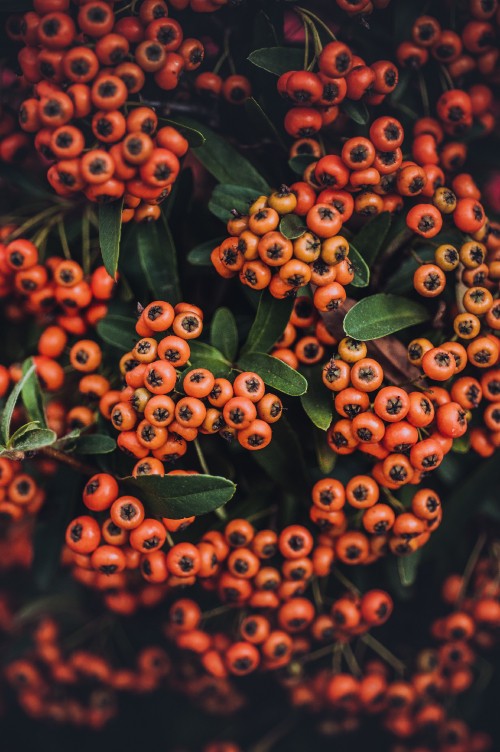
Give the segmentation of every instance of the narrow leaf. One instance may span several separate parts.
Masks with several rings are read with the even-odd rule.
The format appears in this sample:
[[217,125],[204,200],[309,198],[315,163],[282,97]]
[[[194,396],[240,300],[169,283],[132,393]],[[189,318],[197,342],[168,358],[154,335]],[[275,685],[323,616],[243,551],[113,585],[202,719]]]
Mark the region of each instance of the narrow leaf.
[[370,266],[376,258],[383,245],[391,224],[391,216],[389,212],[383,212],[368,221],[360,231],[355,236],[352,241],[353,244],[366,263]]
[[125,352],[129,351],[133,346],[137,338],[135,331],[135,321],[131,318],[117,314],[109,314],[98,322],[97,327],[97,332],[104,342],[112,346]]
[[233,362],[237,354],[238,342],[238,334],[236,322],[232,313],[228,308],[219,308],[213,317],[210,334],[211,344],[221,352],[229,362]]
[[123,200],[107,203],[99,204],[99,240],[103,262],[108,273],[115,279],[118,267],[122,221],[121,217],[123,206]]
[[303,67],[303,50],[285,47],[270,47],[255,50],[249,55],[247,59],[256,66],[269,72],[279,76],[290,70],[301,70]]
[[244,106],[249,119],[250,123],[261,136],[272,139],[271,140],[276,144],[285,149],[286,147],[280,134],[273,122],[255,98],[250,97],[245,100]]
[[422,550],[418,550],[408,555],[401,557],[397,560],[398,571],[401,583],[405,587],[410,587],[416,580],[421,559],[422,554]]
[[243,353],[250,351],[264,352],[268,352],[275,343],[281,336],[289,320],[293,307],[293,301],[290,297],[283,300],[278,300],[270,295],[269,291],[264,291],[261,295],[255,319],[248,335],[247,340],[242,349]]
[[291,158],[288,163],[293,172],[301,176],[303,175],[305,169],[313,162],[317,161],[317,157],[307,154],[302,154]]
[[141,268],[150,290],[156,299],[167,300],[175,305],[180,299],[176,250],[170,230],[164,218],[158,222],[138,223],[135,236],[139,261]]
[[363,125],[369,122],[369,112],[364,102],[354,101],[346,98],[341,102],[340,108],[348,117],[358,124]]
[[91,434],[89,435],[82,435],[76,438],[74,445],[74,451],[81,454],[91,454],[94,455],[112,453],[116,447],[116,442],[112,437],[105,434]]
[[325,387],[322,381],[321,374],[322,371],[321,366],[305,370],[308,386],[307,392],[301,396],[301,401],[303,408],[314,425],[321,430],[325,431],[329,428],[332,421],[333,413],[333,401],[331,392]]
[[52,445],[57,439],[57,434],[52,430],[44,428],[34,428],[27,432],[18,440],[12,440],[11,447],[17,451],[35,451],[41,448]]
[[231,369],[231,365],[220,350],[212,346],[202,342],[194,341],[190,341],[191,354],[190,359],[192,367],[201,367],[209,369],[216,377],[220,377],[228,375]]
[[381,293],[364,298],[349,310],[344,319],[344,329],[347,335],[362,341],[377,339],[425,321],[430,317],[426,308],[420,304],[407,299],[393,295]]
[[355,287],[364,287],[368,286],[370,278],[370,270],[364,259],[356,248],[352,243],[349,243],[350,250],[349,251],[349,258],[354,268],[355,275],[351,284]]
[[254,189],[243,186],[231,184],[221,184],[216,186],[213,192],[208,205],[209,210],[222,221],[227,223],[231,216],[231,211],[235,210],[242,214],[248,214],[249,206],[259,197],[259,192]]
[[211,512],[227,503],[232,497],[236,489],[236,485],[224,477],[205,475],[195,475],[183,476],[167,475],[163,477],[150,475],[137,478],[128,478],[124,480],[145,505],[148,513],[155,516],[176,519],[192,516],[197,516]]
[[26,371],[20,380],[16,383],[7,400],[3,410],[0,422],[0,430],[4,444],[8,444],[10,433],[10,427],[12,416],[15,406],[25,384],[34,372],[35,368],[34,363]]
[[221,183],[232,184],[236,175],[241,184],[267,195],[270,190],[268,183],[259,173],[253,165],[222,137],[206,126],[199,125],[196,121],[189,118],[181,118],[180,122],[196,129],[200,128],[204,133],[205,141],[202,146],[193,149],[193,154],[214,177]]
[[300,373],[279,359],[265,353],[253,352],[248,352],[239,359],[238,366],[242,371],[253,371],[259,374],[265,384],[277,390],[292,396],[299,396],[304,394],[307,389],[307,381]]
[[[45,416],[42,391],[40,387],[39,381],[35,370],[33,370],[30,376],[23,385],[22,392],[22,400],[29,418],[37,422],[40,427],[46,427],[46,420]],[[28,358],[23,364],[22,372],[25,374],[33,364],[32,358]]]
[[226,237],[219,237],[205,242],[204,242],[196,246],[188,253],[187,258],[188,262],[194,266],[212,266],[210,258],[211,253]]

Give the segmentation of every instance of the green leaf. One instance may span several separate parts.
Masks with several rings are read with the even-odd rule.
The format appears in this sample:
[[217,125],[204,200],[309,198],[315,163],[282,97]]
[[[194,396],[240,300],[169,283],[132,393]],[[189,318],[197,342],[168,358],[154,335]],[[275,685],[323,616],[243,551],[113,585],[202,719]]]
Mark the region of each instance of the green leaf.
[[20,380],[15,385],[8,397],[3,410],[0,422],[0,431],[4,444],[8,444],[10,433],[10,426],[14,409],[18,399],[26,382],[30,379],[35,370],[34,364],[32,364],[26,371]]
[[239,185],[229,184],[221,184],[216,186],[209,201],[208,206],[209,210],[222,221],[226,223],[231,217],[231,211],[235,210],[242,214],[248,214],[249,206],[259,197],[259,192],[254,189]]
[[117,314],[109,314],[97,323],[97,332],[103,341],[112,346],[122,351],[127,352],[132,349],[137,338],[134,319]]
[[344,319],[344,329],[347,335],[357,340],[366,341],[380,338],[427,320],[431,317],[426,308],[420,304],[408,299],[389,294],[380,293],[361,300],[349,310]]
[[102,257],[105,268],[110,275],[115,278],[118,267],[122,222],[121,218],[123,206],[123,200],[100,204],[98,212],[99,240]]
[[299,396],[305,393],[308,385],[306,379],[297,371],[279,359],[265,353],[257,352],[248,352],[239,359],[238,366],[242,371],[253,371],[259,374],[265,384],[279,391],[292,396]]
[[158,119],[160,123],[172,126],[178,130],[186,139],[188,141],[191,148],[202,146],[205,142],[205,137],[201,131],[195,128],[186,125],[178,121],[173,120],[160,116]]
[[205,143],[201,146],[193,149],[193,154],[214,177],[221,183],[232,184],[236,175],[241,184],[262,194],[268,195],[270,188],[267,182],[259,173],[254,166],[223,138],[206,126],[200,126],[196,121],[189,118],[183,118],[179,121],[195,128],[201,128],[205,136]]
[[252,452],[252,457],[266,473],[275,485],[276,489],[283,488],[291,490],[295,495],[304,492],[308,485],[307,470],[304,461],[303,447],[296,434],[286,417],[282,417],[279,421],[272,426],[273,436],[271,443],[264,449]]
[[149,288],[157,300],[167,300],[175,305],[181,299],[179,287],[176,250],[170,230],[166,221],[163,216],[159,222],[139,223],[135,232],[135,237],[139,262]]
[[191,360],[191,367],[201,367],[209,369],[217,377],[227,376],[231,369],[231,363],[226,359],[221,351],[214,347],[205,343],[192,340],[189,344],[191,351],[190,362]]
[[330,426],[333,416],[333,400],[331,392],[324,385],[321,376],[322,370],[321,366],[304,370],[308,385],[307,392],[301,396],[301,401],[303,408],[314,425],[322,431],[326,431]]
[[257,134],[270,139],[284,149],[287,149],[280,134],[273,122],[255,98],[250,97],[245,100],[244,105],[250,124],[255,130]]
[[74,451],[80,454],[91,454],[93,455],[112,453],[116,447],[116,442],[112,437],[105,434],[87,434],[77,437],[74,443]]
[[356,248],[352,243],[349,243],[350,250],[349,251],[349,258],[354,268],[355,275],[351,284],[355,287],[364,287],[368,286],[370,278],[370,270],[364,259]]
[[35,429],[40,427],[39,421],[30,421],[17,429],[12,435],[9,442],[9,446],[11,446],[25,435]]
[[206,475],[174,476],[167,475],[163,477],[150,475],[137,478],[127,478],[123,479],[134,491],[138,498],[145,504],[148,514],[175,519],[206,514],[226,504],[234,494],[236,487],[233,482],[223,477]]
[[303,154],[291,158],[288,163],[293,172],[301,176],[303,175],[305,169],[313,162],[317,161],[317,157],[307,154]]
[[35,451],[41,448],[52,445],[57,439],[57,435],[53,430],[42,428],[33,427],[32,429],[26,432],[19,438],[15,440],[15,435],[11,438],[10,447],[17,451]]
[[369,112],[364,102],[354,101],[346,98],[342,102],[340,106],[341,111],[345,113],[348,117],[358,124],[365,125],[369,120]]
[[[416,260],[412,255],[402,262],[397,270],[387,281],[385,287],[385,291],[400,295],[404,295],[414,289],[413,284],[413,276],[416,269],[420,266],[420,262]],[[434,249],[430,248],[419,248],[418,255],[423,261],[428,262],[434,259]]]
[[383,245],[391,224],[391,216],[389,212],[383,212],[368,221],[360,231],[352,238],[352,243],[368,265],[371,266]]
[[[40,427],[46,427],[46,421],[43,400],[43,396],[35,369],[30,376],[24,384],[22,390],[22,400],[29,418],[37,422]],[[32,358],[28,358],[23,364],[22,370],[23,376],[33,364]]]
[[228,308],[223,307],[218,309],[215,314],[212,321],[210,333],[211,344],[221,352],[228,361],[233,362],[237,354],[238,342],[238,332],[236,322],[232,313]]
[[251,52],[247,59],[256,66],[278,76],[290,70],[303,70],[303,50],[285,47],[269,47],[255,50]]
[[275,343],[282,335],[289,320],[293,307],[293,301],[290,297],[280,301],[272,296],[266,289],[261,295],[255,319],[248,335],[247,340],[242,349],[242,354],[249,351],[268,352]]
[[418,550],[406,556],[403,556],[397,559],[397,566],[401,584],[405,587],[410,587],[416,580],[423,550],[419,549]]
[[305,232],[307,228],[305,224],[304,219],[296,214],[291,213],[286,215],[280,220],[279,230],[287,239],[295,239],[301,236]]
[[188,253],[187,258],[189,263],[195,266],[212,266],[210,258],[211,252],[224,240],[226,236],[222,237],[219,237],[212,240],[206,241],[196,246]]
[[326,436],[324,431],[314,428],[314,441],[316,457],[319,469],[323,475],[329,475],[335,467],[338,455],[331,450],[326,440]]

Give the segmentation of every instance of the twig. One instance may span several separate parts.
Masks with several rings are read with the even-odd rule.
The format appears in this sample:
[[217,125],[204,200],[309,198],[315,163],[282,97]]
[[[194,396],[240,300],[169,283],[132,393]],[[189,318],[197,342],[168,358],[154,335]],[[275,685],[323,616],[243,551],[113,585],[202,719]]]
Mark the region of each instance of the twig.
[[400,674],[404,674],[406,668],[405,664],[401,661],[381,643],[369,633],[367,633],[359,638],[382,658]]
[[81,462],[72,456],[61,451],[55,449],[52,447],[48,446],[38,450],[43,454],[48,457],[61,463],[66,464],[82,474],[90,476],[95,474],[99,471],[91,466]]
[[467,562],[462,579],[462,583],[457,601],[457,607],[460,607],[465,597],[469,583],[487,539],[487,535],[483,532],[479,536],[472,550]]

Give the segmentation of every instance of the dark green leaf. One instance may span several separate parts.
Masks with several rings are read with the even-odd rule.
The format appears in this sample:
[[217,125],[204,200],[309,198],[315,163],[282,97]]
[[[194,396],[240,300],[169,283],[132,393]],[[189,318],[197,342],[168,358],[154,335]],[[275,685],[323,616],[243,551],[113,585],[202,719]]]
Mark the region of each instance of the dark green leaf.
[[275,144],[279,144],[283,149],[287,149],[280,134],[273,122],[255,98],[250,97],[245,100],[244,106],[249,119],[250,124],[254,127],[256,132],[263,137],[270,138]]
[[364,287],[368,286],[370,278],[370,270],[364,259],[356,248],[352,243],[349,243],[350,250],[349,251],[349,258],[354,268],[355,274],[354,278],[351,284],[355,287]]
[[398,571],[401,583],[405,587],[410,587],[416,581],[418,570],[422,555],[422,550],[420,549],[410,554],[399,558],[398,557],[397,562]]
[[[43,397],[36,371],[33,370],[30,376],[24,384],[22,390],[22,400],[29,418],[37,422],[39,426],[46,427],[46,421],[43,402]],[[23,362],[23,376],[33,364],[32,357]]]
[[277,38],[276,31],[272,22],[268,15],[261,9],[255,17],[253,33],[253,44],[260,47],[271,46],[277,44]]
[[179,121],[192,127],[199,128],[203,131],[206,140],[202,146],[193,149],[193,154],[214,177],[221,183],[232,184],[236,175],[241,184],[246,186],[250,189],[255,189],[260,194],[268,194],[270,190],[269,185],[250,162],[237,151],[224,139],[206,126],[201,126],[195,121],[188,118],[183,118]]
[[32,429],[26,432],[16,440],[14,435],[11,440],[11,447],[17,451],[35,451],[43,447],[52,445],[57,439],[57,435],[53,430],[42,428],[33,427]]
[[[413,277],[414,273],[420,264],[412,255],[404,260],[397,270],[388,280],[385,287],[385,290],[394,294],[403,295],[413,290]],[[429,248],[418,249],[418,257],[427,262],[433,260],[434,256],[434,250]]]
[[208,205],[209,210],[222,221],[226,223],[231,217],[231,211],[235,210],[242,214],[248,214],[249,206],[259,197],[259,192],[254,189],[243,186],[230,184],[221,184],[216,186],[213,192]]
[[189,263],[195,266],[212,266],[210,258],[211,252],[226,238],[225,237],[220,237],[207,241],[196,246],[188,253],[187,258]]
[[192,127],[190,127],[178,121],[172,120],[161,116],[158,119],[160,123],[172,126],[178,130],[186,139],[189,143],[190,147],[193,148],[203,145],[205,141],[205,137],[201,131]]
[[256,66],[276,75],[280,76],[290,70],[301,70],[303,67],[303,50],[285,47],[269,47],[259,49],[252,52],[247,59]]
[[308,485],[306,477],[307,471],[304,461],[303,447],[292,427],[284,416],[272,426],[273,436],[271,443],[264,449],[252,452],[252,457],[266,473],[275,485],[276,489],[281,488],[289,489],[295,494],[301,493]]
[[145,476],[138,478],[127,478],[122,481],[127,483],[146,506],[148,514],[160,517],[162,516],[175,519],[206,514],[222,506],[232,498],[236,489],[236,485],[224,477],[205,475],[175,476]]
[[9,446],[12,446],[15,442],[19,440],[26,434],[41,426],[38,421],[31,421],[19,427],[12,435],[9,442]]
[[301,236],[305,232],[307,228],[305,224],[304,219],[296,214],[291,213],[286,215],[280,220],[279,230],[287,239],[295,239]]
[[352,241],[355,248],[370,267],[376,258],[383,244],[389,230],[391,222],[391,216],[389,212],[384,212],[369,220],[359,232],[354,237]]
[[303,155],[298,155],[290,159],[288,163],[293,172],[301,176],[303,175],[305,169],[313,162],[317,161],[317,157],[310,155],[305,154]]
[[125,352],[131,350],[137,338],[134,319],[116,314],[109,314],[97,323],[97,332],[104,342],[112,346]]
[[10,433],[10,426],[14,409],[18,399],[25,384],[31,377],[35,370],[35,366],[31,365],[26,371],[20,380],[15,385],[8,397],[3,410],[0,423],[0,428],[1,434],[4,444],[8,444]]
[[212,321],[210,333],[211,344],[221,352],[228,361],[233,362],[237,354],[238,342],[238,332],[236,322],[232,313],[229,309],[224,307],[218,309],[215,314]]
[[341,102],[340,108],[348,117],[358,124],[363,125],[369,122],[369,112],[364,102],[350,100],[347,98]]
[[279,359],[265,353],[255,352],[248,352],[239,359],[238,366],[242,371],[253,371],[259,374],[265,383],[272,388],[292,396],[299,396],[304,394],[307,389],[307,381],[300,373]]
[[112,437],[105,434],[85,434],[76,438],[74,445],[74,451],[80,454],[90,454],[95,455],[113,452],[116,447],[116,442]]
[[162,222],[139,223],[135,232],[135,237],[138,257],[141,268],[150,290],[156,299],[168,301],[175,305],[180,299],[176,250],[170,230],[164,217]]
[[329,475],[335,467],[338,455],[331,450],[326,440],[326,434],[321,430],[314,428],[314,438],[316,457],[319,469],[325,475]]
[[[38,200],[42,199],[47,200],[54,201],[54,194],[47,190],[48,185],[47,182],[41,183],[32,172],[26,172],[12,165],[2,163],[0,166],[0,177],[8,184],[12,184],[22,189],[23,192],[30,196],[34,197]],[[8,4],[12,4],[12,10],[18,12],[23,9],[18,6],[17,0],[12,0],[12,3],[8,0]],[[32,6],[31,2],[22,3],[26,10],[31,10]],[[0,10],[4,10],[1,6]]]
[[380,338],[427,320],[430,316],[426,308],[420,304],[407,299],[393,295],[381,293],[364,298],[349,310],[344,319],[344,329],[347,335],[358,340],[365,341]]
[[190,360],[192,367],[203,367],[209,369],[217,377],[225,376],[231,371],[231,363],[226,359],[221,351],[214,347],[205,343],[192,340],[189,343],[191,351]]
[[333,415],[333,400],[331,392],[324,385],[321,376],[322,370],[321,366],[313,368],[309,368],[304,371],[308,385],[307,392],[301,396],[301,402],[304,409],[310,419],[315,426],[325,432],[330,426]]
[[114,278],[116,274],[118,267],[122,221],[121,218],[123,206],[123,200],[107,203],[99,204],[99,240],[102,258],[105,267],[108,273]]
[[268,352],[271,348],[282,335],[289,320],[293,306],[293,301],[290,297],[283,300],[278,300],[272,296],[266,289],[261,295],[256,315],[248,336],[247,340],[242,349],[243,353],[250,351],[264,352]]

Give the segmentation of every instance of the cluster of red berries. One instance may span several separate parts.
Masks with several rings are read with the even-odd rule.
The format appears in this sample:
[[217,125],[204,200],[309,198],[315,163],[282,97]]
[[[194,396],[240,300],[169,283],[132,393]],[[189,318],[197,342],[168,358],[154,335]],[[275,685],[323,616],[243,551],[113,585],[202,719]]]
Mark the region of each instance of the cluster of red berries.
[[348,44],[338,41],[333,41],[324,46],[318,58],[318,74],[310,70],[288,71],[280,76],[277,85],[278,93],[294,105],[285,116],[284,126],[287,133],[294,138],[311,137],[336,120],[339,114],[339,106],[345,99],[357,101],[362,99],[372,105],[380,105],[387,95],[394,91],[398,82],[398,68],[388,60],[380,60],[368,66],[361,57],[354,55]]
[[167,4],[161,0],[143,0],[137,14],[119,16],[120,10],[101,0],[94,0],[79,6],[75,20],[70,13],[69,0],[53,3],[40,0],[33,11],[25,13],[17,27],[10,25],[10,35],[25,43],[18,56],[24,78],[33,85],[33,95],[22,102],[19,116],[22,129],[35,135],[35,147],[45,160],[52,162],[47,175],[50,184],[59,195],[67,197],[82,191],[89,201],[105,202],[127,197],[125,219],[155,219],[158,204],[168,195],[180,169],[179,160],[187,151],[188,143],[176,129],[170,126],[157,130],[158,118],[151,108],[132,105],[129,100],[139,95],[150,76],[161,90],[171,91],[177,87],[181,73],[194,70],[201,64],[204,54],[203,45],[197,39],[185,38],[181,24],[169,16]]
[[[341,735],[354,734],[368,718],[377,719],[380,725],[396,740],[389,748],[392,752],[416,752],[422,750],[444,752],[490,752],[493,748],[490,736],[481,732],[473,732],[465,722],[452,716],[446,706],[447,690],[448,681],[436,686],[437,671],[427,665],[419,666],[409,679],[391,678],[387,665],[381,660],[369,660],[357,676],[347,672],[332,673],[327,669],[321,669],[312,675],[303,675],[283,681],[293,707],[325,718],[317,729],[323,736],[334,738]],[[444,657],[442,663],[443,673],[448,673]],[[427,656],[422,653],[421,660],[425,665]]]
[[406,40],[399,45],[396,51],[397,62],[403,67],[419,69],[426,65],[431,58],[446,69],[452,79],[456,80],[476,71],[484,78],[494,78],[498,61],[497,35],[500,24],[500,12],[497,0],[469,0],[465,23],[459,31],[442,27],[438,19],[431,15],[420,16],[414,22],[411,29],[411,40]]
[[138,652],[134,668],[114,668],[106,658],[89,649],[66,649],[60,625],[51,618],[45,617],[30,629],[31,645],[20,658],[10,661],[4,669],[4,675],[8,683],[17,694],[18,703],[31,718],[99,730],[118,713],[117,693],[122,692],[137,694],[151,693],[161,686],[171,671],[170,658],[160,646],[146,646]]
[[[280,419],[282,411],[281,400],[273,394],[266,393],[263,379],[255,372],[240,372],[232,382],[226,378],[216,378],[208,368],[192,368],[188,365],[191,355],[189,341],[200,336],[203,329],[203,311],[190,303],[181,303],[174,306],[165,301],[154,301],[142,310],[135,329],[141,337],[131,351],[122,356],[119,367],[127,385],[120,391],[113,390],[102,397],[101,412],[119,432],[117,443],[121,450],[141,461],[153,455],[139,472],[143,474],[157,472],[162,463],[175,461],[186,453],[189,442],[194,441],[199,434],[219,434],[229,440],[236,438],[245,449],[258,450],[267,446],[272,438],[271,424]],[[154,338],[166,333],[161,339]]]
[[[314,296],[315,307],[319,310],[334,310],[342,304],[346,296],[344,286],[350,283],[354,276],[354,271],[348,259],[349,243],[344,237],[338,234],[342,226],[341,214],[332,203],[337,196],[331,196],[331,204],[322,203],[328,199],[327,193],[342,193],[325,191],[319,196],[320,203],[316,203],[316,193],[307,183],[300,182],[288,186],[283,186],[268,197],[262,195],[250,207],[248,216],[238,215],[229,220],[226,228],[231,235],[212,251],[211,260],[218,273],[227,279],[239,275],[240,282],[256,290],[268,288],[273,297],[282,298],[294,295],[298,289],[310,283],[317,286]],[[280,229],[282,219],[293,214],[304,218],[304,229],[297,238],[289,239]],[[350,194],[344,193],[351,202],[351,214],[353,209],[353,202]]]
[[[175,601],[170,608],[169,620],[165,626],[165,634],[178,648],[197,654],[202,665],[209,675],[222,679],[229,675],[242,676],[257,671],[275,671],[289,665],[296,658],[310,651],[314,643],[330,644],[334,641],[346,642],[386,622],[392,611],[392,601],[385,591],[372,590],[359,597],[349,593],[335,600],[331,606],[330,613],[316,614],[314,604],[305,597],[293,597],[272,608],[270,599],[266,605],[267,613],[251,613],[240,620],[236,640],[222,632],[208,633],[202,624],[203,616],[196,601],[184,598]],[[287,559],[288,570],[303,568],[303,559]],[[234,549],[230,555],[235,559],[242,555],[243,549]],[[277,577],[277,571],[273,570],[273,578]],[[271,531],[260,531],[259,535]],[[261,569],[262,574],[269,568]]]
[[107,314],[107,304],[114,292],[115,282],[102,265],[98,266],[87,279],[80,264],[76,261],[64,259],[58,256],[51,256],[41,262],[38,249],[32,241],[22,237],[9,241],[10,235],[17,234],[15,225],[6,225],[0,231],[0,298],[10,298],[5,307],[6,316],[13,322],[19,321],[28,313],[43,321],[49,317],[68,335],[82,336]]
[[321,529],[321,544],[332,547],[336,559],[346,564],[352,565],[373,563],[388,552],[398,555],[406,555],[423,546],[440,524],[442,517],[441,501],[437,493],[429,488],[421,488],[414,494],[408,510],[389,494],[386,500],[380,500],[380,484],[371,476],[359,474],[352,477],[345,485],[335,478],[324,478],[316,483],[312,490],[312,504],[309,517]]

